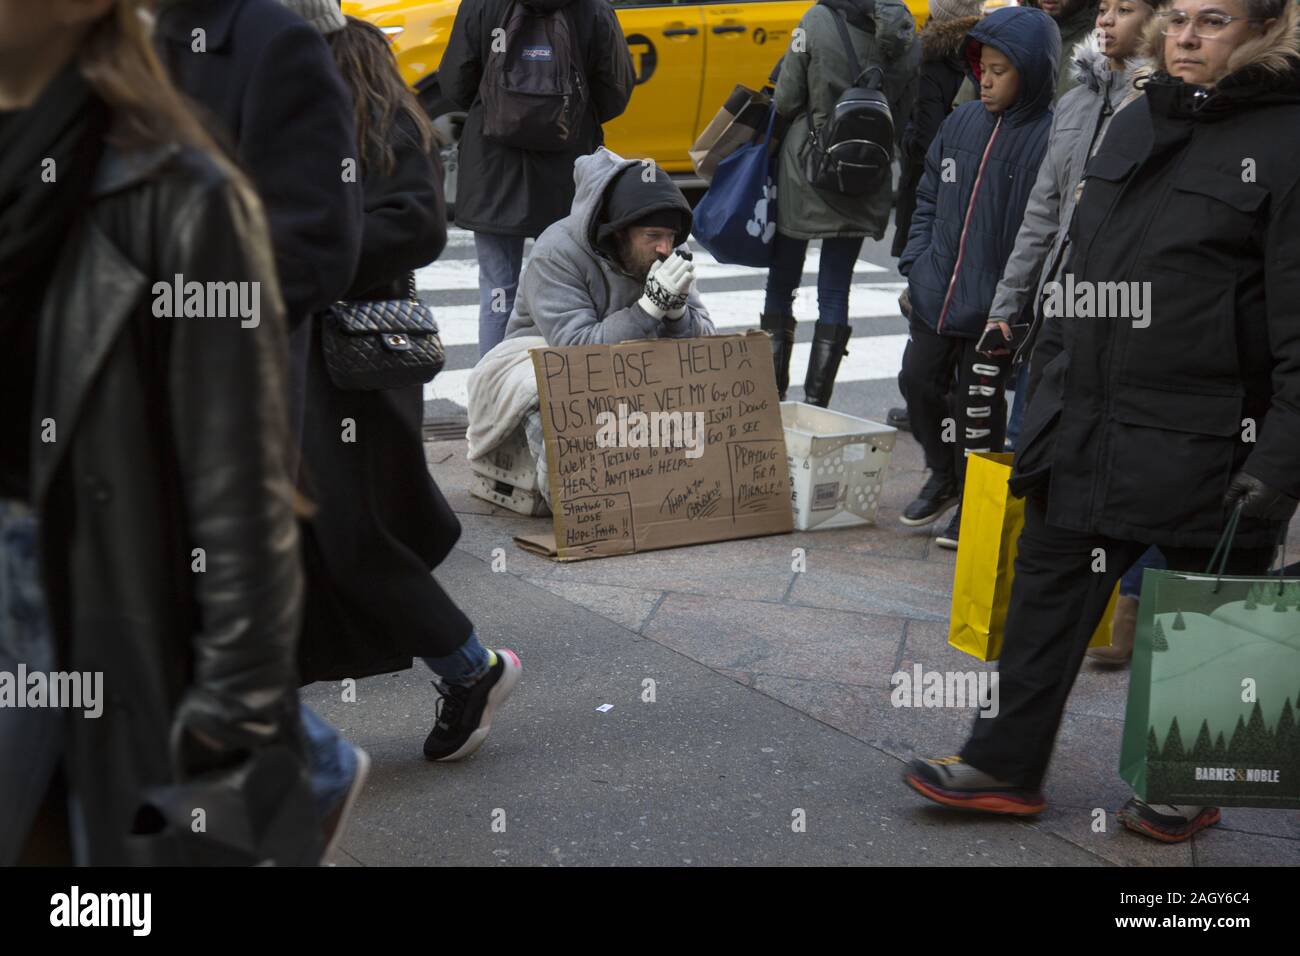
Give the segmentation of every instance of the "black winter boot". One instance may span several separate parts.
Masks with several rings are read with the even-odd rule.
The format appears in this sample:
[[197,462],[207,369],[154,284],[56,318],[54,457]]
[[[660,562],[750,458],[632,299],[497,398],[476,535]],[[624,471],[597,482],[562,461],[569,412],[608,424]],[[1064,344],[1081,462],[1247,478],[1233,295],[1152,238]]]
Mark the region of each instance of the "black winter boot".
[[772,315],[764,313],[760,315],[760,329],[771,333],[774,365],[779,400],[785,401],[789,382],[789,367],[791,354],[795,338],[795,328],[796,322],[793,316]]
[[851,326],[847,324],[839,325],[818,321],[815,326],[805,385],[805,402],[822,407],[828,407],[834,383],[842,357],[848,354],[846,346],[852,332]]

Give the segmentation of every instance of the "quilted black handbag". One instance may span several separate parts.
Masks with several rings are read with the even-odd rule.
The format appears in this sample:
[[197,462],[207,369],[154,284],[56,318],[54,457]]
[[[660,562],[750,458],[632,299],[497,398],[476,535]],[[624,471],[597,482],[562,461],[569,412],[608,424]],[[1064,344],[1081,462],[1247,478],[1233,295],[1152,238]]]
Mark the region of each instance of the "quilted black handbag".
[[338,302],[326,312],[323,330],[323,346],[327,369],[333,383],[343,390],[369,390],[398,388],[429,382],[443,368],[445,355],[437,324],[430,310],[416,298],[414,273],[408,275],[409,298],[403,299]]

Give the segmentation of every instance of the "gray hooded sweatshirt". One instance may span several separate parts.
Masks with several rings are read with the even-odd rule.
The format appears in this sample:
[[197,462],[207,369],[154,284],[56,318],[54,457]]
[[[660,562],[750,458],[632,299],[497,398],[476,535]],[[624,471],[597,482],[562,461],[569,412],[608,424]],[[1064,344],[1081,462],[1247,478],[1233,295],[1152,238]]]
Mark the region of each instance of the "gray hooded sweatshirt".
[[1073,59],[1078,83],[1057,101],[1045,157],[1041,163],[1017,238],[990,307],[989,320],[1012,323],[1031,300],[1060,269],[1066,257],[1069,228],[1087,160],[1099,147],[1114,113],[1137,96],[1132,81],[1143,66],[1138,59],[1130,60],[1123,72],[1112,71],[1091,34],[1075,47]]
[[[625,160],[601,146],[592,154],[577,158],[573,167],[576,192],[571,214],[548,227],[537,239],[521,279],[505,338],[540,334],[552,347],[617,343],[630,340],[664,338],[687,338],[714,334],[714,327],[696,291],[689,293],[685,314],[677,321],[659,320],[636,304],[643,293],[643,284],[623,270],[621,266],[595,243],[596,228],[601,223],[606,189],[617,173],[630,166],[642,166],[640,159]],[[682,205],[690,212],[683,196]]]

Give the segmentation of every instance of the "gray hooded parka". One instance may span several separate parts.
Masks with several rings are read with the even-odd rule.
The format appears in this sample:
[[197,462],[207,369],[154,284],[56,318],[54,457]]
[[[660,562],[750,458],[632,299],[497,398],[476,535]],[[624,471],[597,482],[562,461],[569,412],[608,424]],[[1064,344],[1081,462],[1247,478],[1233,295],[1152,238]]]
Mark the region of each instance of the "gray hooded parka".
[[[644,286],[595,244],[595,234],[603,212],[608,187],[619,172],[631,166],[642,167],[642,160],[624,159],[601,146],[590,155],[579,157],[574,164],[575,196],[570,214],[544,230],[535,244],[522,276],[505,338],[541,334],[552,347],[614,343],[641,339],[694,337],[713,334],[714,327],[696,291],[691,290],[683,317],[673,322],[656,318],[638,304]],[[664,207],[664,189],[647,189],[647,212]],[[677,203],[689,216],[689,206],[675,187],[669,191],[669,203]]]

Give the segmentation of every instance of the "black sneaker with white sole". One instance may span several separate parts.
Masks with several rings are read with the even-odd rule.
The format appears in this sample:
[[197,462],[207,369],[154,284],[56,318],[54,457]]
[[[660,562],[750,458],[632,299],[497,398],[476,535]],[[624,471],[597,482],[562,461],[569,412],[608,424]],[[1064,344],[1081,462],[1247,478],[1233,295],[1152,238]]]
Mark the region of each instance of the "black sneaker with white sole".
[[899,519],[902,524],[915,527],[931,524],[959,502],[959,491],[954,477],[950,474],[931,473],[916,499],[908,505]]
[[936,538],[937,546],[949,550],[958,550],[958,538],[961,520],[961,508],[960,503],[952,514],[945,528]]
[[509,697],[521,675],[522,666],[517,654],[507,649],[496,650],[497,662],[482,679],[467,687],[434,682],[441,698],[438,704],[437,719],[424,744],[424,754],[430,761],[454,761],[470,755],[480,747],[490,731],[492,718],[498,707]]

